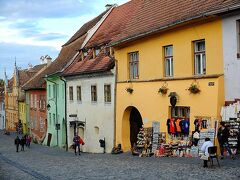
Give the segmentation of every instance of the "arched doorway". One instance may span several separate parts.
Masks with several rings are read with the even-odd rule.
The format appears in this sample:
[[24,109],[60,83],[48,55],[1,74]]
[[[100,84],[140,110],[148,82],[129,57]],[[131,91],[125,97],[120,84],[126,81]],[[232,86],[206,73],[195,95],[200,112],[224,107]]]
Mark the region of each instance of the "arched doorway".
[[137,141],[137,136],[139,132],[139,131],[143,124],[141,115],[137,108],[136,108],[132,106],[126,109],[123,116],[122,133],[122,140],[123,150],[130,150],[130,149]]

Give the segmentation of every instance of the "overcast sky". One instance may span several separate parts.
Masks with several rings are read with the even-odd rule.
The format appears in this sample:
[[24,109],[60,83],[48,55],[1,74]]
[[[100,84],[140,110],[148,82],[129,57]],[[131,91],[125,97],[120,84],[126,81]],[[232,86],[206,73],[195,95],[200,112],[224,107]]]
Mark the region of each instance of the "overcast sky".
[[105,10],[105,4],[116,4],[120,5],[130,0],[0,0],[0,78],[4,78],[4,67],[7,71],[8,79],[12,76],[15,57],[18,67],[26,68],[30,62],[32,65],[40,64],[40,56],[48,54],[54,59],[56,58],[63,44],[86,22],[90,20]]

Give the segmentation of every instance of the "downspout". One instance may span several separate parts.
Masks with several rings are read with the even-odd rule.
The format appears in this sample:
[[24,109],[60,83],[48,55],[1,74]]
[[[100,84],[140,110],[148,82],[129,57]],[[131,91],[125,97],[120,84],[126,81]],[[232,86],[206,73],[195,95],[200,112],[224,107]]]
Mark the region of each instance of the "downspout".
[[[58,116],[57,103],[57,86],[56,86],[55,90],[54,94],[55,92],[55,98],[56,98],[54,102],[55,102],[56,112],[56,122],[55,127],[56,129],[56,124],[58,124]],[[48,81],[56,85],[57,85],[57,83],[48,79]],[[57,147],[58,145],[58,128],[57,130]]]
[[116,103],[117,105],[116,101],[116,99],[117,91],[116,93],[117,89],[117,81],[118,67],[118,63],[116,59],[114,57],[115,63],[115,80],[114,95],[114,135],[113,144],[115,148],[116,144]]
[[66,93],[66,80],[61,77],[59,78],[64,82],[65,90],[65,94],[64,98],[66,99],[64,99],[65,105],[65,122],[66,136],[66,151],[68,151],[68,140],[67,125],[67,108]]

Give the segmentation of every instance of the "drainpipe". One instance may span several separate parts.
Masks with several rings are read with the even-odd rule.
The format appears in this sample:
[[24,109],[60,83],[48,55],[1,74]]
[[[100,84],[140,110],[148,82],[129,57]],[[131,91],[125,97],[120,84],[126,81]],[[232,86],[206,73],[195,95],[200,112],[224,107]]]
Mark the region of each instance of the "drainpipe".
[[[55,92],[55,99],[54,103],[55,101],[56,113],[56,122],[55,127],[57,131],[57,147],[58,145],[58,128],[56,128],[56,124],[58,124],[58,116],[57,103],[57,86],[56,86],[55,90],[54,94]],[[57,85],[57,83],[48,79],[48,81],[56,85]]]
[[116,146],[116,103],[117,105],[116,101],[116,97],[117,91],[116,93],[117,89],[117,79],[118,69],[117,71],[118,67],[117,64],[118,66],[118,62],[114,57],[115,61],[115,80],[114,95],[114,134],[113,145]]
[[67,125],[67,106],[66,91],[66,80],[61,77],[59,78],[64,82],[65,90],[65,97],[64,95],[65,101],[65,122],[66,136],[66,151],[68,151],[68,140]]

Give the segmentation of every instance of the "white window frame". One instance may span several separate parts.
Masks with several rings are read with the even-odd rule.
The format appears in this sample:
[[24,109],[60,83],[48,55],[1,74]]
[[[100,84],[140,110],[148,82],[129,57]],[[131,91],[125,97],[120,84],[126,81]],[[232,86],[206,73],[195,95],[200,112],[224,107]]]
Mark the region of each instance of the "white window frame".
[[[165,46],[164,49],[164,55],[165,71],[165,77],[172,77],[173,75],[173,46],[171,45],[169,46]],[[169,53],[168,49],[171,48],[170,53]]]
[[69,100],[72,101],[73,101],[73,86],[69,86]]
[[138,79],[139,77],[139,52],[137,51],[133,52],[128,53],[129,59],[129,76],[130,80],[134,79]]
[[[107,103],[111,103],[111,84],[104,84],[104,102]],[[109,87],[109,89],[106,88]]]
[[[197,75],[205,75],[206,73],[206,47],[205,40],[201,40],[197,41],[194,41],[194,74]],[[200,43],[204,43],[204,49],[200,50],[197,49],[199,49],[198,46]],[[199,56],[199,60],[198,58]]]
[[[91,101],[93,102],[97,102],[97,85],[91,85]],[[94,86],[96,88],[94,92],[93,91]],[[94,95],[94,93],[95,93],[95,94]]]
[[81,102],[82,100],[82,91],[81,93],[82,89],[81,91],[81,86],[77,86],[76,88],[77,96],[77,101]]

